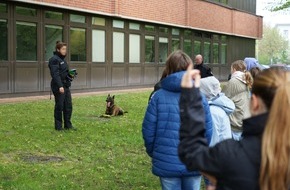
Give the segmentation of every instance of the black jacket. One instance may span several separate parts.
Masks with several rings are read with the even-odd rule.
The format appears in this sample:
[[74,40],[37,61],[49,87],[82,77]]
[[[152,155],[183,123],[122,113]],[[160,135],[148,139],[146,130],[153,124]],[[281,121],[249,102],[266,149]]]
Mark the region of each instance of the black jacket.
[[201,78],[205,78],[211,76],[213,76],[211,69],[206,65],[203,64],[205,63],[201,63],[200,65],[195,64],[194,67],[194,69],[196,69],[200,71],[201,77]]
[[54,88],[58,89],[61,87],[70,87],[70,83],[67,79],[68,71],[69,73],[69,68],[67,63],[65,60],[65,56],[63,56],[57,52],[54,52],[54,56],[50,58],[49,62],[49,66],[50,72],[52,79],[51,84],[53,89]]
[[180,135],[179,156],[181,161],[187,166],[188,170],[200,170],[217,178],[217,190],[259,190],[259,174],[261,155],[261,137],[267,120],[268,114],[263,114],[243,121],[244,131],[242,141],[227,140],[222,142],[211,148],[208,147],[205,137],[205,122],[205,118],[200,94],[199,89],[194,88],[192,89],[183,89],[181,94],[180,103],[181,124]]

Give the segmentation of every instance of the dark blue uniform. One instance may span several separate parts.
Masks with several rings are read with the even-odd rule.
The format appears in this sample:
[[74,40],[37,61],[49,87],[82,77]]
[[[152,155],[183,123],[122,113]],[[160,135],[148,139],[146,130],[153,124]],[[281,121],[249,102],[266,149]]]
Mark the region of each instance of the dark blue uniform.
[[[67,76],[69,72],[69,68],[64,56],[57,52],[54,52],[54,56],[49,60],[49,65],[50,73],[52,78],[51,83],[51,88],[55,98],[54,118],[55,120],[55,129],[58,130],[62,130],[62,117],[64,120],[64,129],[68,129],[72,128],[71,118],[72,112],[72,101],[70,89],[71,83],[67,78]],[[62,95],[59,91],[59,87],[60,88],[62,87],[64,88],[64,92]]]

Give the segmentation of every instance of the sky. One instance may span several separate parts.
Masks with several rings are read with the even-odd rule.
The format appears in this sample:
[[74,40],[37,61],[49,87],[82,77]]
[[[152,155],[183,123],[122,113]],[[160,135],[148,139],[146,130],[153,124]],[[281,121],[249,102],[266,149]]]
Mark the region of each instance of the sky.
[[272,6],[270,4],[278,0],[257,0],[257,15],[259,15],[263,16],[263,22],[270,25],[274,26],[277,24],[290,24],[290,9],[286,10],[288,11],[271,12],[268,10],[266,9]]

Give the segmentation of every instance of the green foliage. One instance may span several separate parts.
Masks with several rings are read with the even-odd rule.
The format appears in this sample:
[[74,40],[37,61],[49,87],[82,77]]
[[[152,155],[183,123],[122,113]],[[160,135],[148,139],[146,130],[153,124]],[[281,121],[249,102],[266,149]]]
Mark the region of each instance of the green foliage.
[[266,64],[282,62],[283,63],[289,62],[288,56],[288,52],[287,54],[289,48],[288,41],[280,34],[278,29],[267,25],[264,25],[263,30],[263,39],[259,41],[258,42],[258,52],[259,62],[262,64]]
[[271,11],[275,12],[278,11],[284,10],[289,8],[290,6],[290,0],[282,0],[284,1],[280,1],[280,3],[277,3],[279,4],[271,8]]
[[14,104],[4,104],[0,105],[0,113],[1,117],[0,124],[0,189],[42,190],[61,189],[109,190],[120,189],[128,190],[131,189],[137,190],[148,189],[152,190],[156,189],[160,189],[159,179],[151,173],[151,161],[145,152],[141,131],[141,126],[150,92],[145,92],[141,93],[133,93],[116,95],[116,103],[129,113],[123,116],[108,118],[100,118],[99,116],[104,114],[106,106],[106,96],[95,96],[74,98],[73,102],[74,106],[73,121],[74,126],[79,129],[76,131],[67,131],[59,132],[54,130],[53,123],[53,110],[54,102],[48,100]]

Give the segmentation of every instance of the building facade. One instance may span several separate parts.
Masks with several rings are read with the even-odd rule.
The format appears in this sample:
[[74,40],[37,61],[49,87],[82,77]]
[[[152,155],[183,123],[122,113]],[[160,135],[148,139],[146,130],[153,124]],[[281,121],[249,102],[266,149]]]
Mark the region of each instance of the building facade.
[[14,0],[6,1],[0,0],[0,94],[10,94],[32,92],[40,93],[50,90],[50,78],[48,66],[48,60],[52,56],[56,40],[62,40],[68,44],[68,54],[66,58],[72,68],[76,68],[78,72],[78,77],[73,83],[73,89],[85,90],[111,88],[132,88],[146,86],[151,86],[159,80],[167,57],[173,50],[182,49],[192,57],[198,54],[204,55],[204,62],[211,67],[215,76],[222,80],[226,79],[230,70],[230,63],[235,60],[255,56],[255,40],[262,37],[262,17],[256,15],[256,0],[157,0],[80,0],[76,1],[66,0]]

